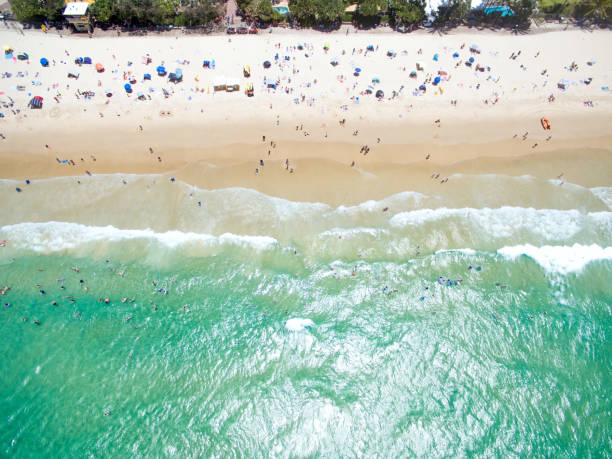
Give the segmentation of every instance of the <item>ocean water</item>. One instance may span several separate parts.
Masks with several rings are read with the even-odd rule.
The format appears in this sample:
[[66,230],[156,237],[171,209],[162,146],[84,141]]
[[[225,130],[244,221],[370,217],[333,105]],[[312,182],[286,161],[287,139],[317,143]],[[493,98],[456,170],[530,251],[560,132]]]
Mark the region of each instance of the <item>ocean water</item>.
[[[74,178],[45,180],[26,185],[6,180],[0,182],[4,210],[0,226],[0,287],[8,287],[0,298],[0,455],[8,457],[355,457],[451,457],[472,455],[506,457],[609,457],[612,453],[612,190],[541,181],[530,177],[453,177],[468,184],[462,194],[430,195],[408,192],[350,207],[292,202],[244,189],[206,191],[161,176],[94,177],[77,185]],[[494,193],[479,192],[492,180],[499,186]]]

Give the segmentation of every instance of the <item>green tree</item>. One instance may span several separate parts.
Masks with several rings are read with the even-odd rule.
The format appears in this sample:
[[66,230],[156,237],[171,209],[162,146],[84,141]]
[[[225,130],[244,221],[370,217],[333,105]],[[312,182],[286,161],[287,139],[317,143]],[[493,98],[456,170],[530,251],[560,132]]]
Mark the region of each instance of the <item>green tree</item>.
[[14,14],[18,21],[25,21],[29,20],[38,19],[43,16],[43,11],[40,2],[36,0],[9,0],[13,14]]
[[387,8],[388,4],[387,0],[358,0],[358,11],[360,16],[369,17],[373,17],[377,16],[379,12],[385,12]]
[[268,23],[273,21],[275,17],[274,13],[274,9],[272,7],[270,0],[259,0],[254,11],[254,17],[260,22]]
[[471,0],[449,0],[449,1],[440,5],[436,13],[436,23],[443,25],[449,23],[454,23],[459,21],[467,15],[471,8]]
[[405,24],[412,24],[421,22],[425,16],[425,0],[391,0],[390,5],[394,14],[396,24],[400,25]]
[[344,4],[343,0],[316,0],[315,5],[317,22],[321,24],[328,25],[333,23],[341,19],[344,12]]
[[515,14],[513,18],[517,23],[527,25],[533,13],[535,6],[533,0],[512,0],[508,4]]
[[90,13],[94,20],[101,23],[111,23],[117,20],[117,0],[96,0],[89,8]]
[[308,27],[313,25],[316,21],[317,11],[315,0],[289,0],[289,7],[290,13],[293,18],[298,21],[300,25]]
[[607,22],[609,15],[612,14],[612,0],[591,0],[587,2],[587,10],[585,16],[592,16],[598,19],[601,23]]

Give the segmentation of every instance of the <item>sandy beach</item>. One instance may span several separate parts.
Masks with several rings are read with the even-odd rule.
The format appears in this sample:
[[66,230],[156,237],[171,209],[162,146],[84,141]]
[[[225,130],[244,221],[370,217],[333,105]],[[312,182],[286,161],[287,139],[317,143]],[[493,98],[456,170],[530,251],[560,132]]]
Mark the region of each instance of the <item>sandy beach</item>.
[[[609,54],[610,32],[573,30],[518,35],[461,30],[445,35],[423,31],[410,35],[345,31],[329,34],[284,31],[248,36],[200,36],[104,37],[60,36],[53,32],[0,30],[1,41],[15,51],[4,59],[0,89],[3,117],[0,122],[0,177],[21,180],[61,176],[87,177],[91,174],[167,174],[204,189],[243,187],[294,200],[352,204],[407,190],[440,192],[454,174],[503,174],[561,180],[588,187],[609,186],[612,163],[611,59]],[[156,66],[183,70],[183,81],[175,84],[156,74]],[[218,80],[239,82],[240,92],[215,92],[213,86]],[[26,104],[34,96],[44,97],[42,110],[29,109]],[[247,97],[243,91],[248,81],[253,82],[255,97]],[[93,65],[75,65],[77,57],[91,57]],[[552,130],[542,129],[541,117],[551,120]],[[245,63],[252,69],[249,79],[242,76]],[[127,94],[123,86],[131,80],[133,91]],[[215,68],[203,68],[203,61],[215,62]],[[28,54],[27,61],[15,58],[22,51]],[[95,63],[104,65],[104,73],[96,72]],[[49,60],[48,68],[40,65],[41,57]],[[68,72],[79,73],[78,79],[68,78]]]

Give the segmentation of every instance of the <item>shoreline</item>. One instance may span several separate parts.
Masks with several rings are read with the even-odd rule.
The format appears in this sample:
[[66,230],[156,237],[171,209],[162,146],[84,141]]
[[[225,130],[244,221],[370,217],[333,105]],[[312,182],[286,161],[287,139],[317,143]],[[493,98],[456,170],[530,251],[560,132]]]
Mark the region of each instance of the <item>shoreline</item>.
[[[566,182],[587,187],[612,186],[612,131],[611,93],[599,89],[611,81],[606,71],[612,63],[605,51],[612,36],[607,30],[588,34],[574,30],[551,33],[536,43],[519,36],[477,35],[484,52],[472,55],[492,69],[477,73],[452,57],[453,52],[470,57],[464,46],[472,41],[471,33],[434,37],[359,33],[359,44],[380,43],[380,50],[369,55],[351,49],[355,44],[351,36],[291,33],[283,34],[281,46],[271,42],[276,36],[213,36],[203,42],[194,37],[152,37],[102,38],[86,42],[71,37],[57,38],[29,32],[22,39],[14,32],[0,31],[0,36],[9,43],[20,40],[18,50],[32,51],[31,62],[7,61],[7,70],[26,72],[27,92],[38,91],[46,98],[42,111],[25,109],[26,93],[12,91],[16,76],[0,80],[1,101],[14,100],[20,110],[0,121],[0,178],[31,180],[60,176],[84,177],[90,174],[168,174],[202,189],[245,187],[287,199],[349,205],[406,191],[426,192],[446,186],[439,182],[454,174],[528,176],[549,181],[562,176]],[[216,73],[200,69],[199,58],[216,55],[220,74],[241,74],[247,51],[257,94],[252,99],[240,94],[213,93],[210,86]],[[140,80],[141,74],[170,58],[188,59],[183,82],[172,86],[155,75],[150,83]],[[83,65],[78,81],[65,78],[72,57],[86,53],[109,67],[102,75]],[[134,95],[122,93],[122,73],[138,75],[137,90],[149,89],[149,100],[136,101]],[[446,69],[449,77],[422,95],[410,87],[432,78],[437,69]],[[277,63],[267,73],[259,63],[285,46],[289,64]],[[380,78],[386,96],[381,102],[363,92],[373,77]],[[112,99],[98,93],[90,100],[83,100],[82,92],[106,87],[112,88]],[[564,69],[574,51],[581,56],[579,73]],[[282,87],[276,92],[264,87],[265,78],[278,75]],[[416,60],[426,63],[415,81],[406,76]],[[45,70],[37,63],[38,53],[59,61]],[[572,84],[567,91],[559,91],[555,82],[572,77]],[[155,58],[151,67],[139,62],[139,57],[150,51]],[[347,75],[355,65],[365,66],[361,78]],[[539,122],[544,115],[552,121],[552,131],[544,131]],[[519,46],[525,52],[519,60],[507,58]],[[331,55],[342,56],[338,68],[328,65]],[[294,45],[308,39],[306,57]],[[394,47],[399,56],[389,59],[384,50]],[[330,40],[332,52],[322,52],[323,41]],[[161,97],[160,87],[169,89],[169,98]],[[581,104],[585,99],[595,100],[591,108]],[[593,77],[590,86],[581,83],[586,76]],[[595,67],[583,64],[588,58],[596,61]],[[119,51],[109,45],[120,42],[124,45]],[[593,46],[586,54],[580,47]],[[42,45],[46,51],[33,54]],[[441,55],[438,63],[430,56]],[[547,100],[554,93],[554,104]]]

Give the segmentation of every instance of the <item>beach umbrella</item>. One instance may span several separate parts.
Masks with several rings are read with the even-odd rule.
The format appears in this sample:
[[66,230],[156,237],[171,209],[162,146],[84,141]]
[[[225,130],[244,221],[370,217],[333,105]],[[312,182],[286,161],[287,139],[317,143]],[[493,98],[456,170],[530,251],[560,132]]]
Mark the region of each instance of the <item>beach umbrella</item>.
[[366,49],[368,51],[374,51],[374,46],[372,45],[368,45]]
[[3,50],[6,52],[10,51],[13,49],[8,45],[3,45]]
[[156,70],[158,74],[158,76],[164,76],[166,74],[166,70],[165,67],[160,65],[160,66],[157,67]]
[[263,67],[266,69],[270,68],[271,67],[271,63],[268,61],[264,61],[263,63]]
[[79,65],[83,64],[83,58],[81,57],[79,57],[74,60],[74,63]]
[[151,80],[151,75],[147,73],[145,75],[144,73],[143,79],[146,80]]
[[182,69],[180,68],[176,68],[175,73],[177,81],[178,80],[182,79],[183,75],[182,73]]
[[39,96],[35,96],[30,100],[29,104],[28,104],[31,109],[41,109],[42,107],[43,102],[43,98]]
[[440,83],[441,79],[439,76],[436,76],[433,81],[434,86],[435,85],[438,85]]
[[439,57],[439,54],[435,53],[437,54],[434,54],[433,59],[434,61],[438,61]]
[[419,88],[419,90],[425,92],[426,90],[426,86],[424,85],[420,85]]
[[377,84],[381,83],[380,82],[380,79],[378,77],[374,77],[372,80],[372,83]]
[[375,97],[378,99],[382,99],[384,96],[384,92],[381,90],[377,90],[375,94]]
[[104,66],[100,63],[96,63],[95,66],[96,71],[99,73],[104,72]]
[[339,62],[337,58],[333,58],[330,62],[331,65],[333,66],[337,66]]
[[469,60],[470,63],[474,63],[474,61],[475,61],[473,57],[470,57]]
[[459,57],[459,53],[458,52],[454,52],[456,53],[453,53],[452,57],[454,58],[458,58]]
[[132,89],[131,84],[127,83],[125,85],[124,83],[124,88],[127,93],[131,93],[132,91]]
[[41,58],[40,60],[40,64],[44,67],[47,67],[49,65],[49,61],[45,58]]
[[92,59],[89,57],[84,57],[83,59],[83,63],[86,64],[90,64],[88,65],[92,64]]
[[411,77],[409,78],[416,78],[417,76],[417,72],[413,70],[414,71],[411,71],[409,76]]
[[361,72],[361,68],[355,68],[355,73],[360,73]]
[[327,42],[326,42],[323,47],[325,50],[328,50],[330,47],[329,43]]
[[107,88],[106,90],[105,88],[105,92],[104,90],[106,96],[108,97],[112,97],[112,92],[111,90]]

